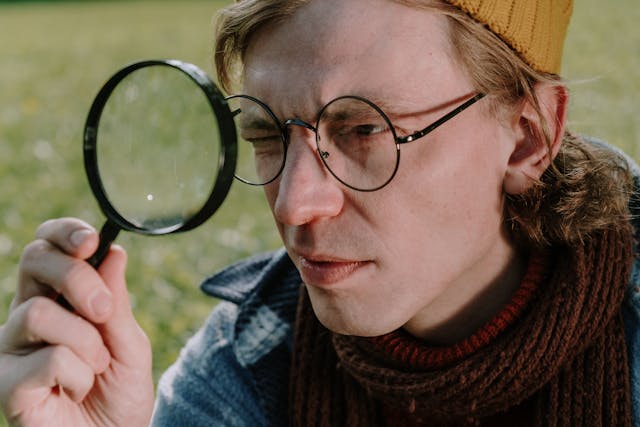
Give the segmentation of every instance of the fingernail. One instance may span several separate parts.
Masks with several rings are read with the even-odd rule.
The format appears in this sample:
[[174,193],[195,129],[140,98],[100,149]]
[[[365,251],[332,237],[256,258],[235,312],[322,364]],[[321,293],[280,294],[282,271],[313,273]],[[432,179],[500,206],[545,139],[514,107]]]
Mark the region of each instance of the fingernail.
[[91,233],[93,232],[85,228],[81,228],[74,231],[70,236],[70,242],[76,247],[80,246]]
[[111,296],[102,290],[98,290],[90,297],[90,305],[93,312],[97,317],[102,317],[110,313],[112,306]]

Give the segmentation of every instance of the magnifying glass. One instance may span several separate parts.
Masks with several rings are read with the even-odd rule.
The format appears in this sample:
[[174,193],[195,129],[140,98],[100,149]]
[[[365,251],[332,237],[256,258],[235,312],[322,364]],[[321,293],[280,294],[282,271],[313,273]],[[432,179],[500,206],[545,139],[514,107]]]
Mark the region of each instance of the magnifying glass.
[[228,194],[234,175],[237,154],[236,133],[232,115],[222,94],[206,74],[195,65],[176,60],[147,60],[129,65],[115,73],[102,87],[91,106],[86,122],[83,145],[85,170],[92,191],[107,219],[100,232],[100,243],[96,252],[86,261],[97,268],[108,252],[110,245],[121,230],[150,235],[160,235],[191,230],[206,221],[220,206]]

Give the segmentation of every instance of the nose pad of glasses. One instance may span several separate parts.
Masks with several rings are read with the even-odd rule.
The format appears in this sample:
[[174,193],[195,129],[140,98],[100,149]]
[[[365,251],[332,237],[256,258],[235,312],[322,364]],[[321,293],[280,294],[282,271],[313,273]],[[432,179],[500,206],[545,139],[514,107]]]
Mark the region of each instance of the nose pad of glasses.
[[[286,120],[282,125],[286,128],[291,125],[301,126],[302,127],[308,129],[312,131],[317,135],[317,129],[310,124],[300,119],[296,118]],[[320,154],[321,159],[326,160],[330,156],[330,152],[318,150],[319,156]],[[287,134],[288,136],[288,131]]]
[[287,120],[283,123],[284,127],[290,126],[291,125],[295,125],[303,127],[310,130],[314,132],[316,132],[316,128],[310,124],[302,120],[297,118],[292,118],[294,119],[289,119]]

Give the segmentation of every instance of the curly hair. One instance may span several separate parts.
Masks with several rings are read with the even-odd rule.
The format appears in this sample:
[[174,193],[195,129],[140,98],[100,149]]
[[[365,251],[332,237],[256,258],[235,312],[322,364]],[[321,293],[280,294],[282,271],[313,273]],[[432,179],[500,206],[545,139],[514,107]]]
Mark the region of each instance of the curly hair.
[[[587,142],[581,137],[566,131],[558,153],[542,176],[525,193],[515,195],[505,194],[504,220],[509,227],[515,240],[529,246],[540,246],[572,243],[585,240],[593,232],[615,226],[629,217],[628,204],[632,186],[632,177],[626,162],[619,154],[607,148]],[[466,71],[477,91],[488,94],[490,112],[498,117],[503,110],[527,101],[534,107],[542,125],[542,138],[551,153],[552,137],[535,90],[536,85],[544,83],[554,86],[565,86],[564,82],[557,75],[536,71],[523,60],[502,39],[461,10],[441,0],[390,0],[412,7],[429,9],[442,13],[448,18],[451,46],[454,58]],[[223,88],[228,91],[241,80],[244,57],[252,36],[265,25],[284,20],[311,0],[241,0],[221,11],[218,18],[214,57],[218,78]]]

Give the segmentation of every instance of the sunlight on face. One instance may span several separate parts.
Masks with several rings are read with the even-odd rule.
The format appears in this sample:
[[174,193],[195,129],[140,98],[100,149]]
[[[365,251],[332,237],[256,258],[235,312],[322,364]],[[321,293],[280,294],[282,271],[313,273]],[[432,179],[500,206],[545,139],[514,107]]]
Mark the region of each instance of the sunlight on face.
[[[403,326],[420,336],[447,319],[500,273],[514,254],[502,228],[502,182],[513,145],[513,134],[475,105],[421,140],[402,146],[398,173],[390,184],[377,192],[365,193],[350,190],[329,175],[316,151],[313,131],[292,126],[285,167],[279,178],[264,188],[284,243],[306,284],[317,316],[331,330],[354,335],[379,335]],[[451,57],[445,18],[431,11],[415,9],[384,0],[325,0],[310,2],[286,21],[263,30],[254,37],[247,53],[243,92],[267,102],[280,120],[295,117],[313,123],[320,108],[330,100],[348,93],[382,101],[394,124],[413,132],[446,112],[436,107],[476,92],[467,77]]]

